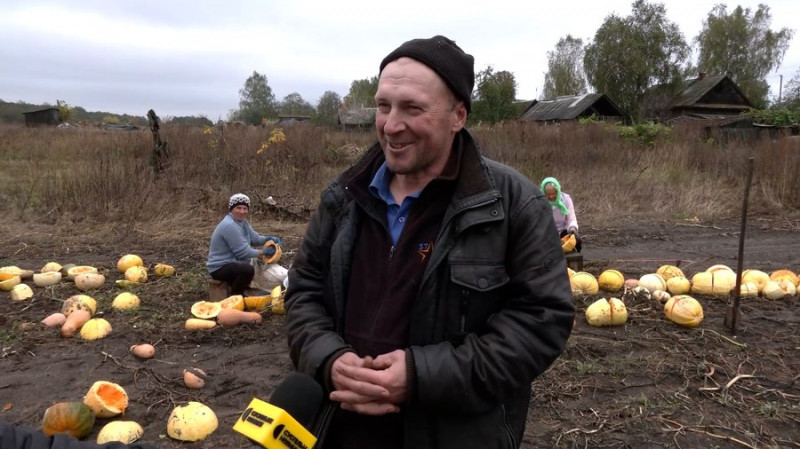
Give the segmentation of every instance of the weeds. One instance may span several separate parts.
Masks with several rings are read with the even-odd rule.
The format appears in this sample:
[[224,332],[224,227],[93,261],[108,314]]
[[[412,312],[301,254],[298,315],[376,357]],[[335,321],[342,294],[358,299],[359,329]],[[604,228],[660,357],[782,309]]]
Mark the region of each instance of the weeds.
[[[104,220],[120,222],[129,232],[134,224],[187,217],[216,217],[232,192],[243,191],[258,199],[271,196],[297,216],[316,207],[320,193],[337,174],[357,160],[375,140],[374,131],[344,132],[306,124],[290,127],[195,128],[165,124],[160,131],[171,146],[171,164],[163,177],[154,178],[148,165],[152,141],[148,130],[122,132],[93,129],[34,129],[6,126],[0,144],[0,201],[2,213],[46,222]],[[731,143],[722,146],[693,128],[666,128],[661,125],[643,124],[618,134],[616,126],[589,121],[551,125],[511,122],[471,130],[485,155],[515,167],[535,183],[547,176],[556,176],[575,200],[579,215],[602,225],[622,215],[635,216],[644,214],[652,218],[698,217],[701,221],[728,217],[738,214],[747,158],[756,158],[752,205],[761,210],[800,209],[800,172],[791,168],[800,165],[800,154],[787,140]]]

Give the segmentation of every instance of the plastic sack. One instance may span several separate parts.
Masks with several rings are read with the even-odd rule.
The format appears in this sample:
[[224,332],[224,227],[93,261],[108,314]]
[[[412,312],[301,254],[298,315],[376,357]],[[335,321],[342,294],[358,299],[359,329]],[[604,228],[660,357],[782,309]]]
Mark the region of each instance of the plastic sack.
[[287,278],[288,274],[288,269],[276,263],[267,264],[258,258],[253,258],[251,262],[255,269],[255,275],[249,286],[251,288],[267,291],[271,291],[275,286],[284,284],[284,282]]

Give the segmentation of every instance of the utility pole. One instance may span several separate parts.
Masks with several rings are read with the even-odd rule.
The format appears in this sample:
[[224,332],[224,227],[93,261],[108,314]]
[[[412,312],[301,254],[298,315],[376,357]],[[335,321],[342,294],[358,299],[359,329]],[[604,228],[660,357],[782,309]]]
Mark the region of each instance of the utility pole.
[[781,73],[779,76],[779,90],[778,105],[780,105],[782,100],[782,84],[783,76]]

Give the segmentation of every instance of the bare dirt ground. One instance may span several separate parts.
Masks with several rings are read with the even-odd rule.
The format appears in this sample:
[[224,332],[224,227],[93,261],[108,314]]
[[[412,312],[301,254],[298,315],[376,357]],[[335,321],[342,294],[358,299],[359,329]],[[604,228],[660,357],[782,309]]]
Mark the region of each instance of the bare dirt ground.
[[[4,225],[0,229],[0,264],[37,270],[48,261],[93,265],[107,276],[106,286],[92,293],[100,312],[114,327],[109,337],[95,341],[62,338],[58,330],[29,325],[60,309],[61,301],[79,292],[67,281],[54,287],[36,288],[33,300],[11,302],[9,293],[0,292],[0,420],[38,429],[44,410],[54,402],[80,400],[94,381],[104,379],[123,385],[131,400],[123,419],[138,421],[145,429],[143,441],[159,447],[212,448],[253,447],[231,427],[253,397],[268,399],[273,389],[292,368],[287,352],[285,315],[265,315],[264,323],[197,332],[183,329],[191,305],[207,296],[207,279],[203,263],[213,223],[187,223],[188,232],[157,231],[158,226],[93,225]],[[706,318],[698,329],[682,328],[664,319],[659,303],[629,304],[629,323],[619,328],[595,328],[585,323],[583,310],[600,295],[576,299],[577,324],[564,355],[534,384],[523,448],[699,448],[800,448],[800,297],[771,301],[760,298],[743,300],[742,321],[734,336],[723,322],[728,300],[699,296]],[[662,264],[678,264],[689,276],[716,263],[736,267],[740,223],[736,220],[712,223],[685,220],[647,223],[623,220],[612,227],[584,228],[584,268],[596,275],[606,268],[617,268],[630,278],[654,271]],[[752,216],[747,227],[744,266],[769,272],[780,267],[800,271],[800,220]],[[178,267],[178,276],[151,280],[134,289],[144,303],[138,311],[123,313],[109,307],[119,290],[113,283],[122,276],[114,269],[119,256],[129,253],[139,254],[149,266],[161,261]],[[219,429],[205,440],[188,444],[166,437],[166,419],[174,406],[197,400],[213,408],[219,419]],[[305,222],[259,220],[256,215],[253,225],[284,237],[288,251],[282,263],[288,265],[304,231]],[[198,367],[209,373],[206,386],[198,390],[187,389],[182,382],[183,368]],[[128,353],[130,345],[146,341],[157,346],[156,358],[141,362]],[[87,440],[92,442],[107,419],[99,419]]]

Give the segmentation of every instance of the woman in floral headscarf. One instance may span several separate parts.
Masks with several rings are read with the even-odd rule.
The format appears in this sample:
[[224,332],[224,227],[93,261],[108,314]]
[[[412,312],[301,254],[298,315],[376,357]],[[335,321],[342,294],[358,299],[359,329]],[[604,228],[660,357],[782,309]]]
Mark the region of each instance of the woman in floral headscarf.
[[572,199],[569,195],[561,190],[561,186],[557,179],[553,177],[547,177],[541,183],[540,188],[547,198],[552,208],[553,216],[557,229],[561,237],[571,233],[576,236],[576,242],[575,251],[581,252],[581,239],[578,230],[578,224]]

